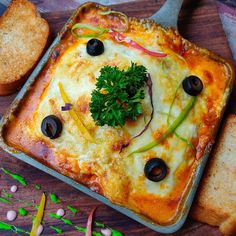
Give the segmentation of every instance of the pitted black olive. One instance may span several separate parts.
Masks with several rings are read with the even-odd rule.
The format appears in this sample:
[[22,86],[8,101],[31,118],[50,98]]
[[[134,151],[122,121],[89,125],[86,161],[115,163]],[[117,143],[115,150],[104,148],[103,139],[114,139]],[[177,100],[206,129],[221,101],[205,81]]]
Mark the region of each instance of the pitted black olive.
[[162,180],[166,177],[168,169],[168,168],[166,164],[162,159],[158,158],[153,158],[149,160],[148,161],[145,166],[144,171],[145,176],[150,180],[156,182],[158,182]]
[[45,117],[42,122],[41,125],[41,130],[43,134],[51,139],[55,139],[59,137],[62,131],[62,123],[60,119],[54,115],[50,115],[46,117]]
[[97,39],[93,38],[94,39],[90,39],[87,43],[86,50],[87,48],[87,53],[92,56],[96,56],[101,55],[104,51],[104,46],[103,42]]
[[196,76],[193,75],[189,76],[183,80],[182,84],[184,91],[188,94],[192,96],[196,96],[201,93],[201,92],[203,89],[203,84],[201,80]]

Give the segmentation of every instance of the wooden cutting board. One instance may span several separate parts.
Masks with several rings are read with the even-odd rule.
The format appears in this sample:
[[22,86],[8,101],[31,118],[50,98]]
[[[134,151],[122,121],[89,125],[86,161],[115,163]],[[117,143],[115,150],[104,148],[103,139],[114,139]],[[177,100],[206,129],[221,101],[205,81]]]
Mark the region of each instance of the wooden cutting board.
[[[54,225],[64,230],[62,235],[71,236],[85,234],[72,229],[74,228],[57,220],[49,219],[49,212],[54,212],[59,208],[65,208],[69,204],[80,208],[80,213],[74,216],[71,214],[66,215],[77,225],[86,226],[87,216],[94,206],[98,206],[95,219],[121,231],[126,235],[133,236],[149,236],[160,235],[99,202],[78,191],[56,179],[14,158],[0,150],[0,166],[21,174],[25,177],[28,182],[28,186],[24,188],[19,186],[19,191],[14,195],[19,199],[23,199],[27,201],[34,200],[38,203],[40,196],[40,192],[34,189],[34,183],[41,184],[43,192],[49,193],[54,192],[61,198],[62,202],[57,205],[48,201],[44,218],[45,224],[45,229],[43,234],[48,236],[55,234],[48,226]],[[186,0],[180,16],[179,27],[180,33],[186,38],[202,47],[205,47],[222,56],[230,60],[232,59],[231,54],[222,27],[215,4],[214,0],[200,0],[196,1],[190,0]],[[149,17],[159,8],[163,1],[151,0],[145,0],[113,5],[113,9],[126,12],[129,16],[135,16],[139,18]],[[178,232],[171,235],[178,236],[197,236],[201,235],[208,236],[220,236],[221,234],[216,228],[196,222],[189,218],[182,229]],[[64,24],[72,12],[70,11],[58,12],[43,13],[42,16],[46,18],[49,22],[51,27],[53,38]],[[0,203],[0,220],[6,221],[6,213],[10,208],[15,210],[23,204],[15,202],[13,206],[8,206]],[[2,114],[8,107],[16,95],[6,97],[0,97],[0,113]],[[18,217],[14,224],[26,230],[30,230],[31,222],[29,218]],[[14,182],[8,177],[0,173],[0,189],[8,189]],[[42,0],[31,0],[37,5],[43,4],[46,6],[52,1]],[[13,233],[5,232],[0,232],[1,236],[13,235]],[[29,212],[34,215],[36,211],[32,207],[28,207]],[[60,3],[68,4],[67,0],[61,0]],[[232,106],[229,111],[233,111]]]

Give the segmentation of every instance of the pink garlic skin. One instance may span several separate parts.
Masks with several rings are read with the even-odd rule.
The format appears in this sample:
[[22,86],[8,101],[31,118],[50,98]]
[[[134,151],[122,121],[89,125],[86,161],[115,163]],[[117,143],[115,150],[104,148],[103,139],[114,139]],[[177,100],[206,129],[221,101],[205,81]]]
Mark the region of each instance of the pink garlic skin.
[[59,216],[61,216],[61,217],[65,215],[65,211],[64,210],[60,208],[61,209],[58,209],[56,214]]
[[12,187],[11,185],[10,191],[13,193],[15,193],[18,189],[19,188],[15,185],[13,185]]
[[111,236],[111,230],[106,228],[107,229],[101,229],[101,233],[105,236]]
[[10,221],[14,221],[16,219],[17,215],[16,211],[12,210],[11,210],[7,212],[7,220]]
[[44,229],[42,225],[40,224],[36,232],[36,236],[40,236],[42,233]]

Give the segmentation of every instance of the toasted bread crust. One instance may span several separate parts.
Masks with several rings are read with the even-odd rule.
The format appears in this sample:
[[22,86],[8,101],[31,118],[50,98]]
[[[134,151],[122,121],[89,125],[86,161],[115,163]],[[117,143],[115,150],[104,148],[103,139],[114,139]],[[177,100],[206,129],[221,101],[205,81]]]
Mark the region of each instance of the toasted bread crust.
[[47,22],[40,17],[35,6],[30,2],[26,0],[13,0],[4,14],[0,17],[0,69],[1,73],[0,78],[0,95],[6,95],[15,92],[20,85],[24,82],[27,76],[33,68],[39,59],[47,43],[49,32],[49,27]]
[[201,183],[202,183],[200,187],[191,212],[192,217],[197,220],[213,225],[220,226],[221,233],[228,235],[235,235],[236,231],[236,115],[230,115],[226,120],[222,129],[222,131],[213,153],[210,158],[210,160]]

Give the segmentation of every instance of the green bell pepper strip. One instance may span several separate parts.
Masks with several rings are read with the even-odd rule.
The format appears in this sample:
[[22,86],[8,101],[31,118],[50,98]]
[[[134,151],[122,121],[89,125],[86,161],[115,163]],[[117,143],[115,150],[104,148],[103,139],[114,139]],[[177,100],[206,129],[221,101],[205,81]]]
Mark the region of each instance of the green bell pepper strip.
[[128,155],[129,156],[136,153],[141,153],[149,150],[153,148],[162,142],[169,136],[175,132],[175,131],[186,118],[193,107],[195,103],[197,98],[194,96],[192,96],[189,101],[185,107],[179,115],[174,121],[168,128],[167,130],[158,140],[150,142],[150,143],[143,146],[137,149]]
[[[177,96],[177,93],[179,89],[182,85],[182,83],[180,83],[176,90],[175,95],[174,93],[174,97],[168,112],[167,119],[167,123],[169,127],[170,124],[170,119],[171,113],[175,100]],[[187,140],[187,139],[183,137],[175,131],[174,133],[176,137],[183,141],[184,142],[193,149],[195,149],[195,148],[192,143]]]
[[[105,33],[106,33],[110,30],[109,29],[98,27],[87,24],[81,23],[77,23],[72,26],[71,31],[72,35],[77,38],[87,38],[98,37]],[[96,33],[86,34],[84,35],[80,35],[74,31],[77,29],[88,29],[93,31]]]

